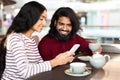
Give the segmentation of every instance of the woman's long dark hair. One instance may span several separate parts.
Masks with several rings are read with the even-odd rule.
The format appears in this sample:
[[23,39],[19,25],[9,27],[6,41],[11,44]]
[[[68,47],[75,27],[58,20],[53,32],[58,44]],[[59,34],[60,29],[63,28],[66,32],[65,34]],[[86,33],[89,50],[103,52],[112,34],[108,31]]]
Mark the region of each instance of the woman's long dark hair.
[[60,8],[54,13],[52,18],[51,21],[50,26],[50,30],[48,35],[53,38],[56,37],[57,30],[56,29],[55,21],[59,21],[57,20],[61,17],[68,17],[70,19],[72,26],[72,31],[69,38],[73,37],[80,28],[81,30],[79,19],[75,12],[70,8],[68,7],[62,7]]
[[41,15],[46,9],[43,5],[37,2],[33,1],[26,3],[21,9],[17,15],[14,19],[12,23],[12,24],[7,31],[7,32],[3,39],[1,40],[0,45],[0,77],[3,72],[5,68],[5,62],[6,50],[6,46],[4,46],[6,41],[7,36],[11,33],[14,32],[19,33],[23,33],[27,31],[32,27],[33,27],[33,26],[37,21],[40,17]]

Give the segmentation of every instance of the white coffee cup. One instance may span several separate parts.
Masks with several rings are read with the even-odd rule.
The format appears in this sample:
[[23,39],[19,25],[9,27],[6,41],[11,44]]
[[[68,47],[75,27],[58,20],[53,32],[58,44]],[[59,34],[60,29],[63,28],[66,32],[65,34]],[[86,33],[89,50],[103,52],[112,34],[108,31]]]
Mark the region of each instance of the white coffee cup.
[[99,49],[100,45],[99,43],[89,43],[89,48],[93,51],[95,51]]
[[84,72],[85,72],[86,68],[86,64],[81,62],[72,62],[74,63],[70,63],[70,71],[71,73],[80,74]]

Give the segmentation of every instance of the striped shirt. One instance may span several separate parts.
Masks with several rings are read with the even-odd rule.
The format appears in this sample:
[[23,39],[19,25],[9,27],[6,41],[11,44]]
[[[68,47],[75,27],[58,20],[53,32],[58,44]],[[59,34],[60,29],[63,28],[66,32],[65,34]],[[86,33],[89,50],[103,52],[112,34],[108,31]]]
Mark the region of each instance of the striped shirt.
[[38,48],[34,39],[26,37],[26,36],[20,33],[14,33],[12,34],[8,37],[7,44],[6,62],[6,67],[4,71],[2,76],[2,80],[23,80],[35,74],[42,72],[49,71],[51,70],[51,66],[49,61],[43,61],[43,60],[39,53]]

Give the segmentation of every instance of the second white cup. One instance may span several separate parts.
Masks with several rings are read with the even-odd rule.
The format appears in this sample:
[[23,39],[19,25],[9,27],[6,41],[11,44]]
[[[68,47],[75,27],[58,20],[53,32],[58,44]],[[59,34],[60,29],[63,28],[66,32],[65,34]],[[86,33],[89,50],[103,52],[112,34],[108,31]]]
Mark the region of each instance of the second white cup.
[[70,63],[70,72],[77,74],[81,74],[81,73],[85,72],[86,68],[86,64],[81,62],[72,62],[74,63]]
[[99,49],[100,45],[99,43],[89,43],[89,48],[93,51],[95,51]]

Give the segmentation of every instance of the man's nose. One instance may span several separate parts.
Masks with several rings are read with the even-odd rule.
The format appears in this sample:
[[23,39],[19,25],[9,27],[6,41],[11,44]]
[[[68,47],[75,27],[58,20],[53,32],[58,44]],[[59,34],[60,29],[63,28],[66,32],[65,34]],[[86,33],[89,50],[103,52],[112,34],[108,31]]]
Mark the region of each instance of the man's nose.
[[63,30],[67,30],[67,25],[64,25],[63,28]]

